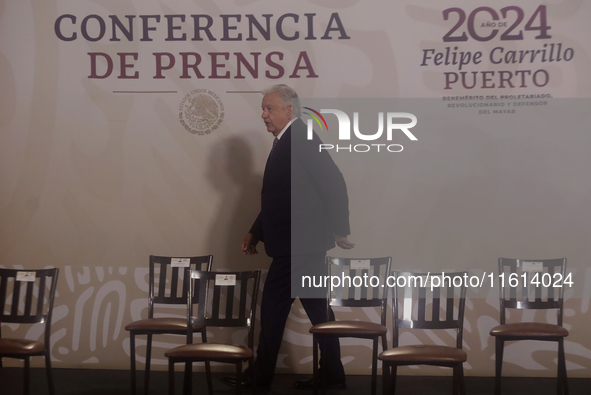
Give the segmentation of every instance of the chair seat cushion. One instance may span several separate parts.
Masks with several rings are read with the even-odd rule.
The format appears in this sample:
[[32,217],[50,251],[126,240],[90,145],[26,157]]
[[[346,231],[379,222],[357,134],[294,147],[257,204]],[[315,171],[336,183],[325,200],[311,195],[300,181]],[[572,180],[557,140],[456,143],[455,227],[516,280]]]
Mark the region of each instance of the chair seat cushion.
[[551,337],[565,337],[569,334],[568,330],[561,326],[545,323],[536,323],[528,322],[526,323],[515,323],[500,325],[493,328],[490,332],[491,336],[510,337],[536,338]]
[[38,341],[31,340],[25,339],[16,339],[4,338],[0,340],[0,355],[31,355],[40,354],[44,352],[45,348],[43,343]]
[[165,357],[180,358],[192,358],[196,360],[210,359],[214,360],[231,359],[249,359],[253,354],[252,350],[245,346],[240,346],[228,344],[210,343],[199,343],[180,346],[172,349],[165,353]]
[[[136,321],[129,324],[125,327],[126,330],[131,331],[185,331],[187,327],[187,318],[152,318],[150,319],[145,319]],[[192,330],[196,331],[200,330],[204,326],[200,325],[194,325]]]
[[372,335],[381,335],[387,333],[387,327],[383,325],[371,322],[361,321],[330,321],[316,325],[310,328],[309,332],[315,334],[324,334],[328,335],[332,334],[345,335],[349,334]]
[[381,353],[377,358],[383,361],[388,361],[402,363],[430,364],[445,363],[455,363],[464,362],[468,359],[465,351],[454,347],[431,345],[411,345],[392,348]]

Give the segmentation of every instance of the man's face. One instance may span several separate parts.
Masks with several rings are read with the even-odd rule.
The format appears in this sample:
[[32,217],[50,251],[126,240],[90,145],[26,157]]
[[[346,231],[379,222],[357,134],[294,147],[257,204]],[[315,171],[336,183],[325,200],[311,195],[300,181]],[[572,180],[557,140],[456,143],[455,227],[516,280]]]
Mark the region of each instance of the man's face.
[[290,103],[285,103],[280,96],[280,92],[273,92],[264,96],[262,102],[262,118],[267,128],[267,131],[271,133],[276,137],[291,120],[291,107]]

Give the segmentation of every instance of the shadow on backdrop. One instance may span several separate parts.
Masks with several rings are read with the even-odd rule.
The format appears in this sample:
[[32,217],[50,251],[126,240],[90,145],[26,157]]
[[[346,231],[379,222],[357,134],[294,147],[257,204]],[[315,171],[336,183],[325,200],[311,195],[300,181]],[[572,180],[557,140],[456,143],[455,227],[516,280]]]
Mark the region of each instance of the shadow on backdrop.
[[241,250],[241,243],[244,236],[248,231],[260,209],[260,196],[262,184],[262,175],[254,172],[253,152],[248,142],[243,137],[233,137],[216,144],[210,151],[206,174],[208,180],[219,195],[218,205],[211,208],[216,210],[215,221],[208,233],[208,243],[209,249],[215,258],[214,270],[226,269],[233,270],[240,270],[267,269],[270,264],[270,260],[264,252],[263,244],[259,248],[259,255],[248,257],[244,256]]

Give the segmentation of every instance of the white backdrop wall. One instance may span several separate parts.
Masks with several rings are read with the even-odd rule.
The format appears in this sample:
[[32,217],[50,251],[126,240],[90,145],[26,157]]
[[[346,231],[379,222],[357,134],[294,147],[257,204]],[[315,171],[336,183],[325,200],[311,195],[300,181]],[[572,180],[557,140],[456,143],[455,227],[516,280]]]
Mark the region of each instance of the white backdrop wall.
[[[302,1],[25,1],[4,0],[0,10],[0,266],[22,268],[60,267],[61,271],[53,325],[52,354],[56,367],[128,368],[129,342],[124,324],[147,315],[147,256],[213,254],[215,269],[268,268],[267,256],[243,257],[238,246],[258,211],[262,173],[271,142],[260,118],[260,89],[281,82],[294,87],[303,98],[389,99],[424,99],[429,110],[418,115],[417,142],[404,141],[404,152],[379,157],[386,165],[379,174],[352,170],[347,152],[332,153],[348,180],[351,203],[352,240],[358,244],[351,256],[392,255],[397,268],[456,267],[495,271],[497,256],[542,258],[567,256],[576,286],[567,292],[565,326],[571,331],[566,344],[569,376],[589,377],[591,346],[588,336],[591,272],[588,268],[590,225],[589,139],[591,80],[591,4],[579,1],[524,2],[520,1]],[[493,375],[494,343],[487,333],[499,321],[497,290],[490,287],[472,291],[466,314],[467,375]],[[296,303],[288,323],[278,369],[285,372],[311,372],[311,342],[306,315]],[[555,375],[555,351],[552,345],[529,343],[507,348],[505,372],[510,375]],[[361,341],[342,341],[347,372],[369,374],[370,361],[361,352],[371,346]],[[163,338],[156,341],[155,365],[165,365],[163,352],[183,339]],[[9,324],[2,335],[39,337],[39,331]],[[378,219],[365,215],[368,193],[376,207],[388,207]],[[417,340],[451,342],[450,336],[427,334]],[[415,374],[439,374],[439,369],[406,370]],[[524,318],[553,319],[540,312]],[[377,319],[376,311],[368,310],[365,318]],[[486,103],[502,103],[504,107],[485,107]],[[343,317],[364,318],[343,311]],[[515,105],[545,101],[545,105]]]

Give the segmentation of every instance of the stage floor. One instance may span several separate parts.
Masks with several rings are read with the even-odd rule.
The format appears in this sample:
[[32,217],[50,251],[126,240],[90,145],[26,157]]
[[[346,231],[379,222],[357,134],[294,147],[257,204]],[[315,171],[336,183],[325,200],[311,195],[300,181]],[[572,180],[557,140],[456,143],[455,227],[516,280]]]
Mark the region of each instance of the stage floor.
[[[53,369],[56,391],[56,395],[130,395],[130,371],[117,370]],[[397,395],[451,395],[451,375],[448,377],[398,376]],[[552,378],[516,378],[504,377],[503,382],[503,395],[556,395],[556,380]],[[22,395],[23,368],[0,368],[0,395]],[[296,390],[292,388],[294,382],[307,376],[282,374],[277,375],[271,393],[279,395],[311,395],[313,391]],[[327,391],[328,394],[343,395],[370,394],[370,376],[347,376],[347,389]],[[493,395],[494,379],[489,377],[466,377],[466,391],[468,395]],[[34,368],[31,372],[31,394],[40,395],[47,394],[47,383],[44,369]],[[150,395],[167,395],[167,372],[155,371],[151,373]],[[589,395],[591,386],[591,378],[569,378],[569,395]],[[193,380],[193,394],[208,394],[204,373],[195,373]],[[234,393],[234,389],[220,382],[220,378],[228,374],[216,373],[214,379],[214,394],[229,395]],[[182,372],[176,374],[177,395],[182,393]],[[143,383],[138,381],[138,394],[143,394]],[[378,386],[378,394],[381,394],[381,375]],[[143,380],[143,373],[138,373],[138,379]],[[241,392],[248,395],[250,390]]]

